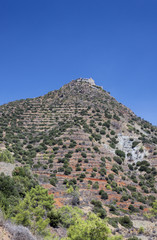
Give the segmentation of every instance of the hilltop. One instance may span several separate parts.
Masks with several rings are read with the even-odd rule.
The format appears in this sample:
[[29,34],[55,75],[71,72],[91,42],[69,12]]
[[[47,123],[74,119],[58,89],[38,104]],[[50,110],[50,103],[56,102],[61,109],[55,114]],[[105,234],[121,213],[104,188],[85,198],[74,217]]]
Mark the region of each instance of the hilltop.
[[[94,207],[90,200],[101,201],[110,219],[116,214],[136,214],[135,220],[142,221],[143,214],[151,207],[157,196],[157,186],[156,182],[157,170],[157,128],[148,122],[138,117],[128,108],[120,103],[101,87],[96,85],[93,79],[78,78],[65,85],[58,90],[52,91],[41,97],[24,99],[8,103],[0,106],[0,150],[8,150],[13,156],[16,164],[19,166],[29,165],[42,186],[48,189],[49,194],[54,193],[55,204],[59,208],[66,204],[78,206],[85,212],[92,211]],[[153,234],[154,228],[149,230],[149,234]]]

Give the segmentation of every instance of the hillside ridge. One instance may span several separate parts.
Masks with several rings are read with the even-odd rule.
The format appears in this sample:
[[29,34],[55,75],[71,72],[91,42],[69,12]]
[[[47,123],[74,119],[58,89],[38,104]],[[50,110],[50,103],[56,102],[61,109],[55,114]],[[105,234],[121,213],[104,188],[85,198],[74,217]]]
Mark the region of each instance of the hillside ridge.
[[0,106],[0,151],[7,149],[13,155],[16,164],[23,166],[28,165],[30,166],[34,174],[38,176],[40,184],[49,191],[49,194],[54,194],[56,205],[58,207],[69,204],[78,206],[86,211],[92,210],[93,206],[90,200],[101,201],[109,215],[112,215],[111,206],[114,206],[114,212],[118,212],[122,214],[129,212],[141,216],[148,211],[153,202],[157,196],[157,128],[148,122],[143,120],[135,115],[129,108],[120,103],[101,87],[97,86],[92,78],[79,78],[65,85],[58,90],[51,91],[43,96],[19,100]]

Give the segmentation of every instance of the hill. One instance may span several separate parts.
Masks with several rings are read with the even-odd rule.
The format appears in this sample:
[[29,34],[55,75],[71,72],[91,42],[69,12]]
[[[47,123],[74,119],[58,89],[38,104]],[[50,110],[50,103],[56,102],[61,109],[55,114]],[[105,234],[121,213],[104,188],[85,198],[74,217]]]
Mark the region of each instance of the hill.
[[53,193],[56,206],[60,207],[66,204],[77,205],[85,212],[93,210],[94,203],[90,201],[101,201],[110,218],[117,214],[124,215],[124,213],[135,214],[141,218],[146,211],[151,207],[157,196],[157,186],[156,182],[157,170],[157,128],[146,121],[136,116],[130,109],[119,103],[106,91],[103,88],[96,85],[93,79],[88,79],[80,78],[70,82],[58,90],[52,91],[43,96],[35,98],[16,101],[0,106],[0,148],[3,152],[6,148],[13,155],[16,164],[20,166],[29,165],[43,187],[48,189],[49,193]]

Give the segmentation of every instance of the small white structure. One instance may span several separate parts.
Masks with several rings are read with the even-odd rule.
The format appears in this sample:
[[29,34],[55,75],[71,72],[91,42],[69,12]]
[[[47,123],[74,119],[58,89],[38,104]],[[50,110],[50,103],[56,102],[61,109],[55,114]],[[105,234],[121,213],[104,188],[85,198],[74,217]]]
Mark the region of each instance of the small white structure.
[[91,78],[80,78],[76,80],[79,82],[86,82],[92,84],[90,85],[95,85],[95,83],[93,79]]

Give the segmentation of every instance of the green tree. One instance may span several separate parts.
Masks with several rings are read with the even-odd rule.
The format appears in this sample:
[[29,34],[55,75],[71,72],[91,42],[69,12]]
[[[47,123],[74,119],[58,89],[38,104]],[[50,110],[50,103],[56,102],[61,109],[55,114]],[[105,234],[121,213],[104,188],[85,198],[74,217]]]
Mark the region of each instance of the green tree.
[[122,239],[121,236],[113,236],[111,235],[111,231],[104,220],[100,219],[99,217],[92,213],[91,212],[88,216],[87,220],[84,220],[80,218],[77,219],[74,225],[71,225],[69,229],[68,228],[67,236],[66,240],[118,240]]
[[3,150],[5,151],[0,152],[0,162],[14,163],[14,159],[12,155],[8,150]]
[[34,234],[35,233],[45,234],[45,230],[51,220],[48,217],[49,212],[52,210],[54,202],[53,197],[52,195],[48,195],[48,191],[40,186],[39,185],[34,188],[33,187],[29,193],[28,191],[24,199],[20,202],[18,206],[15,207],[13,211],[15,215],[13,219],[17,224],[21,224],[28,227],[32,227],[31,228]]
[[61,220],[61,224],[65,227],[69,227],[71,225],[75,225],[75,223],[77,220],[78,219],[82,216],[83,216],[83,214],[82,210],[77,207],[67,206],[69,205],[65,206],[64,206],[58,210],[58,214],[60,215]]
[[151,211],[153,215],[153,216],[157,216],[157,200],[155,201],[154,201]]

